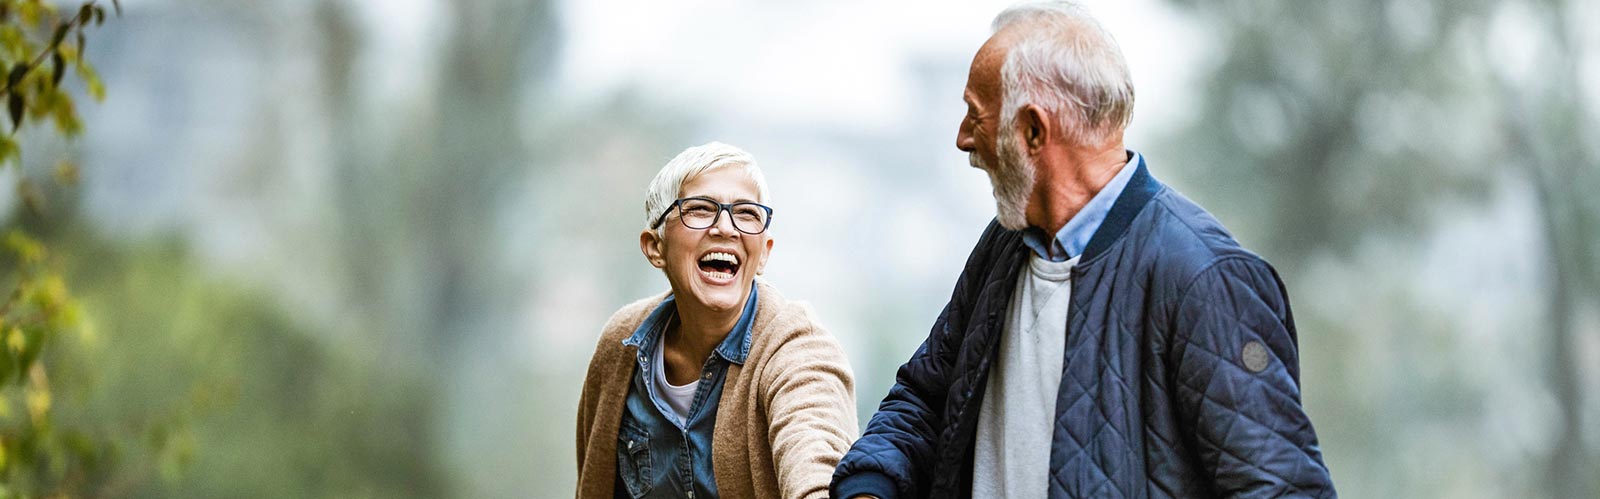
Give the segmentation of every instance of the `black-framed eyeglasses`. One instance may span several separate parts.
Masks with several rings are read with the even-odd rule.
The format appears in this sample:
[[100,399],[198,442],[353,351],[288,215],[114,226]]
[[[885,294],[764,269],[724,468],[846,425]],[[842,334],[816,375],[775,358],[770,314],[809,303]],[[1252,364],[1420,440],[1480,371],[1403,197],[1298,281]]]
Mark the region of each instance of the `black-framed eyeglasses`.
[[743,233],[752,235],[761,234],[770,226],[773,209],[762,204],[750,202],[722,203],[703,197],[692,197],[675,200],[652,225],[652,229],[660,227],[666,218],[676,210],[679,214],[679,218],[685,227],[697,230],[707,229],[717,223],[723,210],[728,212],[736,230]]

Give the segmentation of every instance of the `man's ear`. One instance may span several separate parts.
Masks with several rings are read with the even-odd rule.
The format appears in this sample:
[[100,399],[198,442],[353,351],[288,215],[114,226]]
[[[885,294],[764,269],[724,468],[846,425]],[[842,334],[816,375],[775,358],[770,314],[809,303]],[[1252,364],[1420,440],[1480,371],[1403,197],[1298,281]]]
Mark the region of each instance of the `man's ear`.
[[1022,136],[1020,138],[1026,149],[1035,153],[1044,146],[1049,136],[1054,132],[1052,124],[1044,110],[1035,104],[1027,104],[1021,108],[1017,114],[1016,128]]
[[663,241],[658,237],[654,231],[648,230],[643,230],[640,236],[640,249],[651,265],[657,268],[664,268],[665,264]]

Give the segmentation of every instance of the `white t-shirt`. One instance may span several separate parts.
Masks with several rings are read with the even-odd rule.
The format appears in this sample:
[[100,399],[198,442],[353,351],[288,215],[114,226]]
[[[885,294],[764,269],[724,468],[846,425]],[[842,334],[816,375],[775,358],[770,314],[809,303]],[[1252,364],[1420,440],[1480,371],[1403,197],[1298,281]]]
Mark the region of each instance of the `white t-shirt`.
[[654,381],[656,390],[668,404],[675,414],[666,415],[676,423],[681,429],[686,423],[700,379],[699,377],[689,384],[681,386],[672,385],[666,378],[664,363],[664,334],[656,346],[653,358]]
[[1067,316],[1071,299],[1071,269],[1080,260],[1076,257],[1063,262],[1052,262],[1029,251],[1029,262],[1022,270],[1010,304],[995,363],[991,365],[985,395],[981,403],[975,446],[972,497],[1045,498],[1048,492],[1049,466],[1057,395],[1062,376]]

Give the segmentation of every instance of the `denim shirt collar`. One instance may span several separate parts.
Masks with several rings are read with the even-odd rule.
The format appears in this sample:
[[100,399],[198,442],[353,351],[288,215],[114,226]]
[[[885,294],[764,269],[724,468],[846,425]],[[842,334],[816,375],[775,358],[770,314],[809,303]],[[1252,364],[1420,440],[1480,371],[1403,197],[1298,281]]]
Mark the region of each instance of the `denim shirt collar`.
[[1127,150],[1129,160],[1113,178],[1076,214],[1047,242],[1046,235],[1042,229],[1030,226],[1023,231],[1023,242],[1039,256],[1048,260],[1060,262],[1082,254],[1096,231],[1112,208],[1113,204],[1128,184],[1138,166],[1143,162],[1138,152]]
[[[668,295],[639,326],[632,335],[623,341],[623,345],[637,347],[639,362],[646,362],[654,352],[661,336],[672,323],[678,321],[674,295]],[[756,313],[758,298],[757,285],[753,283],[745,306],[738,321],[719,345],[714,349],[714,353],[725,361],[734,364],[743,365],[747,357],[751,344],[751,331]]]

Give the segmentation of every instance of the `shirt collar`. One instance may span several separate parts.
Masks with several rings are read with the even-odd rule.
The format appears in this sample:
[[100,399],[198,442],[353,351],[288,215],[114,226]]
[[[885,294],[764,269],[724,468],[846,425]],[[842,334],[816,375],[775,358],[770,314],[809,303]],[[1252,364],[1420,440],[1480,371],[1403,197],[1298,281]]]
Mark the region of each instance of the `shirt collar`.
[[[670,324],[678,320],[674,295],[668,295],[636,329],[634,333],[622,342],[624,346],[632,346],[638,349],[641,361],[647,360],[654,350],[662,334]],[[728,362],[741,365],[746,361],[751,344],[751,333],[758,300],[757,286],[753,284],[740,318],[713,353]]]
[[1076,214],[1048,242],[1044,230],[1030,226],[1023,231],[1023,242],[1042,258],[1052,261],[1065,261],[1082,253],[1122,192],[1128,184],[1141,160],[1140,153],[1128,150],[1129,160],[1111,180]]

